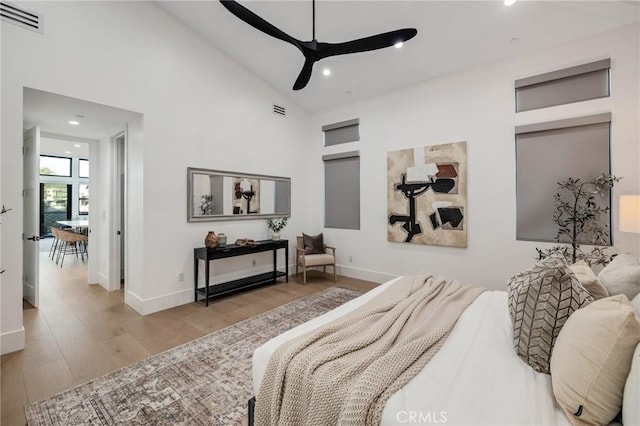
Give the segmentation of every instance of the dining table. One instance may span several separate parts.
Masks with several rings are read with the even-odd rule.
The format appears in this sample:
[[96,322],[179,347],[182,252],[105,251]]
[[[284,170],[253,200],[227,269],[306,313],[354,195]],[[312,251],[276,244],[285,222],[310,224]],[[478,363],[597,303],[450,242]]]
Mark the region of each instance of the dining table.
[[87,229],[89,225],[89,223],[88,219],[76,219],[74,220],[67,220],[57,221],[56,223],[63,226],[67,227],[71,227],[73,230],[81,232]]

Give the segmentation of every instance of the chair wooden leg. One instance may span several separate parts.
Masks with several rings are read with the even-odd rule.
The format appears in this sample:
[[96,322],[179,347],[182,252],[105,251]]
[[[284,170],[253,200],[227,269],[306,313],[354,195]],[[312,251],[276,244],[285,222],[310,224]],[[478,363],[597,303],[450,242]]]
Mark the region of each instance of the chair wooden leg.
[[336,265],[334,262],[333,267],[333,281],[336,282],[337,282],[336,269]]
[[296,275],[298,275],[299,271],[299,260],[300,259],[296,258]]
[[306,270],[307,272],[306,266],[303,265],[303,284],[305,285],[307,284],[306,279]]

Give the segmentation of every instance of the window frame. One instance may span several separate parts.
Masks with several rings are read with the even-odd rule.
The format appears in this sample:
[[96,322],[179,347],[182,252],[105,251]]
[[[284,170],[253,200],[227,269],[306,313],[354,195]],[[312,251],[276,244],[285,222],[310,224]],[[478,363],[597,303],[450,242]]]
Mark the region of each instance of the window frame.
[[[90,176],[90,171],[89,167],[90,167],[89,159],[81,158],[79,158],[78,161],[78,178],[84,179],[88,179]],[[82,162],[86,162],[87,164],[87,168],[88,174],[85,176],[84,177],[81,173],[81,166]]]
[[[39,175],[42,176],[57,177],[72,178],[73,176],[73,169],[72,165],[73,161],[72,157],[70,157],[50,155],[41,154],[39,157]],[[42,174],[41,172],[40,161],[43,157],[48,158],[52,158],[63,159],[68,160],[68,166],[69,170],[68,175],[50,174]]]

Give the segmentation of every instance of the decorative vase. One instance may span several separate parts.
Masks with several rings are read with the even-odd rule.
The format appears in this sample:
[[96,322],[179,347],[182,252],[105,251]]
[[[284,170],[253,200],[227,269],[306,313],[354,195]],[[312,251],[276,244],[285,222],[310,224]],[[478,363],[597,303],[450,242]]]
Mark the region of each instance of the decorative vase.
[[227,242],[227,238],[225,234],[223,233],[221,233],[217,235],[218,241],[218,246],[221,247],[225,247]]
[[272,240],[280,240],[280,233],[278,232],[272,232]]
[[218,245],[218,238],[215,233],[214,231],[210,231],[206,236],[204,242],[206,248],[209,249],[213,249],[217,247]]

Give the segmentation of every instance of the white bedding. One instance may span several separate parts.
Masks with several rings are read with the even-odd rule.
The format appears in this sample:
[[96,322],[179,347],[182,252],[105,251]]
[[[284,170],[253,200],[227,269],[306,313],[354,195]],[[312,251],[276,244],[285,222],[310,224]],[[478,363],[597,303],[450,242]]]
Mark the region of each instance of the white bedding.
[[[550,375],[535,372],[532,368],[518,358],[513,349],[511,325],[507,307],[507,293],[498,291],[487,291],[479,296],[474,303],[465,310],[444,345],[419,374],[389,399],[383,413],[382,425],[422,424],[475,425],[568,425],[571,424],[553,398]],[[256,396],[270,356],[282,343],[327,323],[362,305],[389,286],[392,280],[321,316],[292,329],[270,340],[255,350],[253,357],[253,387]]]

